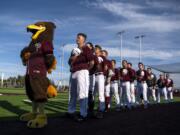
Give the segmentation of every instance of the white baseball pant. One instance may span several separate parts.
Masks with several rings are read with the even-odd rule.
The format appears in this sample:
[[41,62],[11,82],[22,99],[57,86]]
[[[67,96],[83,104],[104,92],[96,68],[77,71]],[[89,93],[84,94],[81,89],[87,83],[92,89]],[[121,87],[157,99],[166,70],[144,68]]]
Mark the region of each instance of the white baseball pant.
[[164,100],[167,101],[168,100],[167,96],[167,92],[166,87],[162,88],[159,88],[158,91],[158,103],[160,103],[161,99],[161,95],[165,96],[164,97]]
[[145,82],[137,82],[137,94],[138,92],[137,96],[137,100],[140,104],[141,100],[140,96],[142,95],[143,97],[145,107],[147,104],[147,83]]
[[118,85],[118,81],[113,81],[115,82],[111,82],[110,86],[111,96],[110,95],[111,99],[112,102],[112,97],[114,94],[116,105],[116,107],[119,108],[120,106],[120,99]]
[[96,94],[97,93],[98,93],[99,105],[99,111],[104,112],[105,108],[105,89],[104,88],[105,78],[103,74],[98,74],[100,75],[95,75],[95,84],[94,95],[95,98]]
[[173,100],[173,92],[172,87],[168,87],[167,90],[167,94],[169,102],[171,100]]
[[134,104],[135,104],[136,100],[135,102],[136,98],[135,100],[135,86],[134,82],[132,82],[130,83],[130,87],[131,99],[131,103]]
[[156,92],[155,88],[151,87],[148,87],[148,99],[150,103],[150,97],[152,96],[153,101],[156,102],[157,98],[156,100]]
[[123,107],[127,106],[126,105],[125,92],[123,92],[122,87],[122,83],[123,82],[119,81],[119,93],[120,105]]
[[80,115],[84,117],[88,116],[87,115],[87,109],[88,97],[89,81],[89,71],[87,70],[79,70],[81,71],[77,71],[71,74],[70,79],[70,85],[69,96],[68,113],[74,113],[76,110],[76,103],[77,99],[79,100],[80,108]]
[[130,81],[124,81],[126,82],[121,82],[122,90],[122,94],[123,92],[125,96],[124,97],[125,99],[124,100],[126,103],[128,108],[131,108],[131,99],[130,86]]

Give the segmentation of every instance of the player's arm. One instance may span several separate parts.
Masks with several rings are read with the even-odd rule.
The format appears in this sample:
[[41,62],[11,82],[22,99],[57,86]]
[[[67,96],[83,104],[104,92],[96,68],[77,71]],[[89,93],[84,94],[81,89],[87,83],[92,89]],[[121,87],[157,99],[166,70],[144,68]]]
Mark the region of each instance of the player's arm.
[[78,56],[70,56],[69,61],[68,59],[68,64],[71,65],[75,62]]
[[95,61],[93,60],[92,59],[89,63],[89,70],[90,70],[94,67]]

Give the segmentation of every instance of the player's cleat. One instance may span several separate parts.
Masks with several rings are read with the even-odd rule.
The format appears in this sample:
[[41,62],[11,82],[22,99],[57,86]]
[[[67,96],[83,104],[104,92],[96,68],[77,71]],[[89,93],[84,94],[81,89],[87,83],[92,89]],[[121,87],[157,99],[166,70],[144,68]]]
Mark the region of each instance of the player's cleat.
[[147,109],[148,107],[148,105],[144,105],[144,109]]
[[20,116],[20,120],[25,122],[35,119],[37,114],[33,113],[26,113]]
[[87,120],[87,117],[84,117],[80,115],[76,117],[75,116],[75,121],[78,122],[83,122]]
[[104,117],[104,116],[103,112],[99,112],[101,111],[97,112],[96,117],[98,119],[103,119]]
[[75,119],[76,115],[76,113],[68,113],[68,111],[65,115],[66,117],[71,119]]
[[116,107],[115,111],[116,110],[118,112],[120,112],[120,107]]
[[27,124],[28,127],[31,128],[42,128],[46,126],[47,124],[47,116],[44,114],[39,114],[39,116],[38,114],[34,120],[30,120]]
[[95,112],[88,112],[88,118],[96,118],[95,114],[93,113]]

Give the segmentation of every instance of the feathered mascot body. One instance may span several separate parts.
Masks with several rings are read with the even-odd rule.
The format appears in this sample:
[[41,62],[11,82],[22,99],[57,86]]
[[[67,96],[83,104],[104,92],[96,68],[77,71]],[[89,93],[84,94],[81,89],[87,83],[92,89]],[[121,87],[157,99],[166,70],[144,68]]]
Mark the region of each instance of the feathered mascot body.
[[44,112],[44,106],[47,101],[48,97],[53,97],[57,95],[57,92],[55,88],[51,85],[49,80],[47,77],[47,73],[51,73],[54,68],[55,70],[56,66],[56,60],[54,55],[53,54],[53,41],[54,29],[57,27],[51,22],[38,22],[34,24],[32,24],[27,26],[27,31],[32,33],[31,41],[30,44],[21,51],[21,58],[23,63],[27,68],[25,79],[26,93],[28,97],[32,102],[32,112],[21,115],[20,120],[25,121],[27,121],[27,126],[31,128],[41,128],[47,125],[47,117],[45,113]]

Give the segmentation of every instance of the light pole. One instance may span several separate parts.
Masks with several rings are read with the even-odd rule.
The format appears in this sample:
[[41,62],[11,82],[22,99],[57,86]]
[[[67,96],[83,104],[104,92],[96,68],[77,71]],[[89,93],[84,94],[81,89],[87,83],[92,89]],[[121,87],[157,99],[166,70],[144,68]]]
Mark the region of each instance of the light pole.
[[139,39],[140,42],[139,47],[139,62],[142,62],[142,57],[141,59],[142,51],[142,39],[146,36],[144,35],[139,35],[141,36],[136,36],[135,39]]
[[120,67],[122,63],[122,49],[123,37],[122,36],[124,32],[125,34],[125,31],[123,30],[119,32],[118,31],[117,35],[120,36]]
[[[60,82],[57,84],[62,86],[61,87],[63,90],[64,88],[64,48],[66,45],[67,44],[62,44],[64,45],[60,46],[60,51],[59,49],[60,53],[60,56],[59,54],[60,60]],[[62,49],[62,50],[61,51],[61,49]]]
[[4,73],[2,73],[1,76],[1,85],[2,89],[3,87],[4,83],[3,85],[4,81]]

